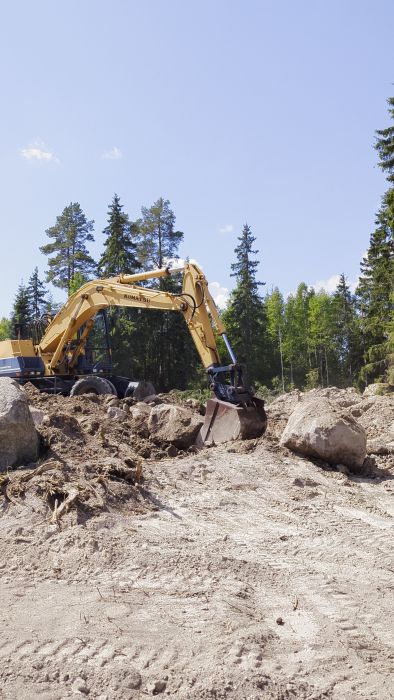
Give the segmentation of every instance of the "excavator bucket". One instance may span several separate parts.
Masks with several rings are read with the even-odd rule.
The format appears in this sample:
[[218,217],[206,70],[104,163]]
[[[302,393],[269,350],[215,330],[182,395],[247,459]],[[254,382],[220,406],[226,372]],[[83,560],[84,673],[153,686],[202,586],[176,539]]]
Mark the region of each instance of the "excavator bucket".
[[267,419],[264,407],[264,400],[253,398],[251,405],[241,406],[214,398],[207,401],[205,420],[196,441],[196,446],[200,448],[207,444],[211,445],[236,440],[251,439],[259,437],[265,433],[267,423]]

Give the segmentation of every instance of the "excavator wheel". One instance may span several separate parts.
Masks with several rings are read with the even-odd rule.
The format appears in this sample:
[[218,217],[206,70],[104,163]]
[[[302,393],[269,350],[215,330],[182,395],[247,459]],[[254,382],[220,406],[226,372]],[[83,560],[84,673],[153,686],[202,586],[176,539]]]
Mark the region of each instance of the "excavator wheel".
[[114,396],[118,396],[117,391],[113,383],[108,379],[104,377],[99,379],[103,379],[109,387],[110,389],[110,393],[114,395]]
[[113,394],[115,389],[111,383],[104,378],[92,375],[88,375],[77,380],[70,391],[70,396],[77,396],[88,393],[94,393],[98,395]]
[[264,401],[254,397],[250,405],[240,406],[214,398],[207,401],[205,419],[202,427],[196,441],[196,446],[201,448],[205,444],[212,445],[237,440],[251,439],[259,437],[263,435],[266,429],[267,423],[267,417],[264,408]]

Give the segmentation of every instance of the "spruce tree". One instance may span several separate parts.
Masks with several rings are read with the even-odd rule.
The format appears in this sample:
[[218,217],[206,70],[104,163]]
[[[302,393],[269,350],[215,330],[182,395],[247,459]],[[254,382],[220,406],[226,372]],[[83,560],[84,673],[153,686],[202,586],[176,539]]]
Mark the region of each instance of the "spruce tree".
[[361,352],[360,345],[361,341],[359,325],[356,309],[356,305],[355,298],[352,294],[344,273],[341,273],[339,281],[336,290],[333,296],[333,312],[335,340],[335,346],[337,357],[341,383],[346,385],[351,384],[355,381],[361,362]]
[[[384,379],[387,375],[392,359],[390,335],[394,316],[393,301],[394,279],[394,188],[390,187],[382,199],[382,204],[376,219],[376,228],[371,236],[369,249],[361,264],[361,277],[356,291],[360,310],[366,363],[359,375],[364,383]],[[375,147],[379,156],[379,165],[386,174],[389,182],[394,183],[394,123],[388,127],[377,131],[378,137]],[[388,99],[390,117],[394,121],[394,96]]]
[[96,264],[88,251],[85,243],[95,241],[92,234],[94,221],[88,221],[79,203],[70,203],[57,218],[55,225],[45,231],[52,242],[40,247],[41,252],[48,256],[48,264],[47,281],[52,282],[55,286],[65,290],[69,293],[74,276],[79,272],[89,278],[95,272]]
[[[394,123],[388,127],[377,131],[378,136],[375,147],[379,155],[379,164],[382,169],[387,175],[387,180],[390,182],[394,182]],[[389,113],[392,120],[394,121],[394,97],[390,97],[387,101],[389,105]]]
[[109,277],[127,273],[131,274],[141,267],[141,263],[137,260],[137,243],[139,236],[138,226],[130,221],[127,214],[122,211],[124,205],[121,205],[119,196],[115,194],[108,210],[108,222],[106,227],[103,232],[106,237],[104,243],[104,251],[99,261],[98,266],[99,275],[103,277]]
[[29,280],[27,286],[27,293],[29,300],[30,313],[32,320],[38,320],[46,310],[47,306],[47,290],[43,281],[39,279],[38,268],[36,266]]
[[11,315],[11,321],[13,334],[15,338],[25,339],[29,337],[30,323],[31,318],[30,315],[30,306],[27,288],[22,281],[18,286]]
[[389,328],[393,318],[393,311],[392,296],[394,288],[394,189],[388,189],[382,200],[382,205],[377,215],[375,231],[371,235],[369,248],[366,255],[361,264],[361,274],[358,287],[356,291],[361,317],[360,321],[366,349],[366,365],[361,372],[361,377],[364,382],[370,382],[377,379],[383,379],[387,366],[387,360]]
[[256,280],[257,268],[260,261],[253,259],[259,252],[253,249],[253,245],[256,240],[248,224],[245,224],[241,235],[238,239],[239,243],[235,250],[236,262],[231,265],[232,274],[236,279],[236,286],[231,295],[229,305],[223,316],[239,362],[247,365],[248,377],[249,381],[266,381],[266,371],[264,363],[266,339],[265,340],[266,322],[265,311],[262,298],[259,293],[259,286],[265,283]]
[[[115,194],[107,212],[107,224],[103,232],[105,236],[104,251],[98,263],[98,275],[105,278],[125,274],[132,274],[142,266],[137,258],[137,243],[139,236],[138,228],[135,223],[130,222],[128,215],[122,211],[123,207],[117,194]],[[107,311],[110,329],[111,345],[113,349],[114,369],[121,375],[131,376],[135,368],[137,351],[132,355],[130,351],[132,339],[139,317],[138,310],[115,307]]]

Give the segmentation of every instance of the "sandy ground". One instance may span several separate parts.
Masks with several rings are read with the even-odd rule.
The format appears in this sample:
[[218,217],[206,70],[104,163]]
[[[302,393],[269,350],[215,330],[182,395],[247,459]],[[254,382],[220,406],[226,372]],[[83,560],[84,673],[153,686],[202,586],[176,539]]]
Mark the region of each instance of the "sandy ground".
[[147,463],[142,495],[146,508],[131,512],[124,502],[120,508],[75,521],[71,515],[52,525],[34,495],[18,505],[0,500],[1,588],[0,697],[5,700],[58,699],[86,696],[100,700],[128,700],[145,697],[271,699],[388,699],[394,697],[393,601],[394,575],[393,541],[394,481],[389,472],[379,470],[374,478],[358,478],[327,470],[262,441],[253,450],[248,442],[231,448],[214,448],[183,458]]

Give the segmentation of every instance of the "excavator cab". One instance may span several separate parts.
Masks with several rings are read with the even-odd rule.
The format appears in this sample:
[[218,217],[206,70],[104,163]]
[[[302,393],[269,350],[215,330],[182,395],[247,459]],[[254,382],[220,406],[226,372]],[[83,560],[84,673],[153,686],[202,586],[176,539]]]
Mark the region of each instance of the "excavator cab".
[[[84,347],[84,351],[78,357],[76,368],[76,374],[93,374],[108,375],[112,374],[112,355],[110,342],[109,325],[108,319],[106,311],[102,308],[96,315],[91,329]],[[81,337],[85,329],[82,325],[77,334],[76,342],[79,342]]]

